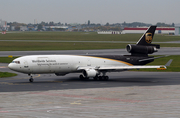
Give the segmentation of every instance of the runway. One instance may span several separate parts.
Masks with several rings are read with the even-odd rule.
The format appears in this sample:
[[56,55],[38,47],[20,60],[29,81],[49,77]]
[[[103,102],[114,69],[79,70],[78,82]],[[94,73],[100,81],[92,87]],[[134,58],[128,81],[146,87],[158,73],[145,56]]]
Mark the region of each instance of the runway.
[[[179,117],[180,115],[179,110],[180,112],[180,72],[144,72],[124,71],[126,72],[112,73],[107,73],[111,80],[107,81],[95,81],[92,79],[84,81],[79,79],[79,74],[70,74],[62,77],[60,76],[56,76],[53,74],[40,74],[34,75],[34,83],[29,83],[29,79],[28,75],[24,74],[18,73],[18,76],[9,78],[0,78],[0,117],[13,118],[11,117],[22,118],[22,117],[31,118],[39,117],[46,118],[68,118],[66,117],[73,118],[110,118],[108,117],[117,118],[121,117],[126,118],[148,118],[157,117],[161,118],[168,117]],[[58,51],[53,53],[62,54],[67,53],[71,54],[94,53],[112,54],[117,53],[126,53],[121,50],[91,50],[89,51]],[[160,55],[167,54],[174,55],[178,55],[179,53],[178,48],[165,48],[155,54]],[[44,51],[42,52],[16,52],[16,55],[37,54],[52,54],[53,51],[48,52]],[[0,71],[9,72],[13,72],[7,68],[7,64],[0,64]],[[13,52],[8,52],[6,55]]]

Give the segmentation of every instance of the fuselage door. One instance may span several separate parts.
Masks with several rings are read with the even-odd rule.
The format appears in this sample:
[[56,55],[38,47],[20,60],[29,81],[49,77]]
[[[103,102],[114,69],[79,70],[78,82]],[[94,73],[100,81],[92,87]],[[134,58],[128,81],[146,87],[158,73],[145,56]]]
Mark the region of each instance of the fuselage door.
[[29,73],[30,71],[29,64],[28,66],[28,61],[26,59],[23,63],[23,65],[21,65],[21,67],[25,73],[26,72]]
[[91,59],[89,57],[87,60],[87,66],[91,66]]
[[29,68],[28,63],[25,59],[24,64],[24,68],[27,69]]

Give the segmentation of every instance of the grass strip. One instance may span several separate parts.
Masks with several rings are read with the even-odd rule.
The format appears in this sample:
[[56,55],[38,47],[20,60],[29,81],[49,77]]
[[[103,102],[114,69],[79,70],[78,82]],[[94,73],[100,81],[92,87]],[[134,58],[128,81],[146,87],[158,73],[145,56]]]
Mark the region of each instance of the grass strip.
[[[108,49],[125,49],[127,45],[127,43],[113,43],[89,42],[10,42],[2,41],[4,42],[0,42],[0,51],[31,51],[48,50],[85,50]],[[163,47],[180,47],[180,44],[176,43],[174,44],[160,44],[162,48]]]
[[[136,41],[137,43],[138,39],[143,35],[141,34],[127,34],[113,35],[97,34],[97,32],[13,32],[15,33],[11,32],[13,33],[7,33],[6,35],[2,35],[0,36],[0,40],[49,40],[74,41]],[[160,42],[175,41],[179,41],[180,39],[180,37],[178,36],[170,36],[166,34],[155,34],[153,42]]]
[[18,75],[14,73],[4,72],[0,72],[0,78],[9,77],[17,76]]

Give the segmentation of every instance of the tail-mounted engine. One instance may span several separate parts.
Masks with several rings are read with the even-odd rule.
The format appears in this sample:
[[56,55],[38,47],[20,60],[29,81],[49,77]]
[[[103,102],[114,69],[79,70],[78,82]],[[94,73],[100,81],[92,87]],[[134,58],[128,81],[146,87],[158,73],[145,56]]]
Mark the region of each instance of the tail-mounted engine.
[[155,44],[145,45],[138,45],[128,44],[126,47],[127,51],[133,55],[135,54],[139,54],[143,55],[141,54],[146,55],[151,54],[158,51],[157,49],[161,48],[160,47],[160,46]]
[[128,44],[126,47],[126,48],[129,53],[131,53],[131,55],[135,55],[148,56],[146,55],[151,54],[158,51],[157,49],[160,49],[160,45],[156,44],[151,44],[151,43],[153,39],[154,34],[156,29],[156,26],[150,26],[142,36],[136,44],[137,45]]

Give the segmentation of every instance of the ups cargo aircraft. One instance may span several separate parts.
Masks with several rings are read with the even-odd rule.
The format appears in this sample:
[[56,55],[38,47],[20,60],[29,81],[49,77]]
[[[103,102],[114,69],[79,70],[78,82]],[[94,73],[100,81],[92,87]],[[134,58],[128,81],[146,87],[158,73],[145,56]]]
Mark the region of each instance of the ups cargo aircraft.
[[32,74],[42,74],[53,73],[58,76],[63,76],[69,73],[81,73],[79,77],[81,79],[85,79],[94,78],[94,80],[108,80],[109,78],[106,74],[109,72],[118,72],[133,69],[158,68],[156,69],[166,69],[166,66],[156,65],[158,66],[142,66],[144,65],[154,61],[154,57],[147,55],[159,51],[156,49],[160,49],[160,45],[156,44],[151,44],[156,28],[156,26],[150,26],[148,29],[142,36],[136,44],[128,44],[126,48],[129,53],[131,53],[131,55],[41,55],[23,56],[15,59],[7,66],[11,69],[18,72],[24,73],[29,75],[30,77],[29,81],[33,83],[33,78]]

